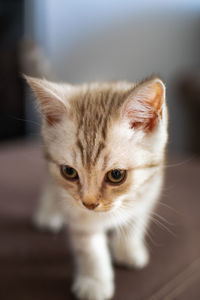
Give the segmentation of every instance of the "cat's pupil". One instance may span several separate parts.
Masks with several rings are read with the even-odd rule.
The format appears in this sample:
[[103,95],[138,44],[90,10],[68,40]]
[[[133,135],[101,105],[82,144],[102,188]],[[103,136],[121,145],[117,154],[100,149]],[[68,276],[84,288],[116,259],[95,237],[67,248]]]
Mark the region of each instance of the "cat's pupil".
[[65,165],[61,165],[60,168],[61,174],[65,179],[70,180],[78,180],[79,176],[78,178],[78,175],[77,171],[73,168],[69,166]]
[[116,169],[117,170],[112,170],[111,174],[114,180],[115,179],[117,180],[121,178],[121,174],[122,175],[120,170]]
[[66,169],[65,170],[68,175],[73,175],[75,170],[74,169],[70,167],[66,167]]

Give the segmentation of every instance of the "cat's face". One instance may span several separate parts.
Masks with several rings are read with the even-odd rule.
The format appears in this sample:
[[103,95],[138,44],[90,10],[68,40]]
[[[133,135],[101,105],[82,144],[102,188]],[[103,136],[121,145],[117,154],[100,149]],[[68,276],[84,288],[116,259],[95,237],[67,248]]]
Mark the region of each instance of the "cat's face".
[[165,99],[165,86],[159,78],[150,79],[137,85],[123,82],[108,84],[97,83],[88,85],[76,86],[57,84],[34,78],[26,78],[39,99],[43,120],[43,127],[42,132],[51,173],[59,185],[65,189],[77,205],[83,209],[98,212],[112,211],[121,205],[126,197],[138,191],[151,173],[152,166],[162,164],[163,154],[167,138],[166,128],[167,122]]

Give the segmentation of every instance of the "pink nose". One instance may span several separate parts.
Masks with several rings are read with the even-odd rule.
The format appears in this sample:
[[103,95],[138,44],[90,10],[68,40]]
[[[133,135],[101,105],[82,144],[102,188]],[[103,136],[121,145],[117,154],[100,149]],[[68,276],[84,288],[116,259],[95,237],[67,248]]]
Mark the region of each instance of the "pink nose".
[[100,204],[98,203],[88,203],[82,202],[85,207],[91,210],[93,210]]

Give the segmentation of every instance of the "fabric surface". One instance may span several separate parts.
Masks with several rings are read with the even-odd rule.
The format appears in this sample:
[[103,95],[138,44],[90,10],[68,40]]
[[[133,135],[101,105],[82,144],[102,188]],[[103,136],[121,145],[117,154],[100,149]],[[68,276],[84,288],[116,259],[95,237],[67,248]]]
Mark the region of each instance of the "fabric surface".
[[[16,142],[0,146],[0,300],[59,300],[74,299],[70,292],[70,288],[73,272],[73,263],[65,230],[55,235],[50,233],[38,231],[32,224],[31,217],[37,203],[45,176],[45,164],[42,153],[42,146],[36,143],[28,142]],[[147,242],[151,255],[150,264],[144,269],[139,271],[122,268],[115,268],[116,291],[114,300],[167,300],[171,299],[192,300],[200,299],[200,200],[200,160],[196,159],[178,158],[177,160],[169,159],[166,165],[166,180],[161,199],[156,211],[152,216],[152,224],[147,237]]]

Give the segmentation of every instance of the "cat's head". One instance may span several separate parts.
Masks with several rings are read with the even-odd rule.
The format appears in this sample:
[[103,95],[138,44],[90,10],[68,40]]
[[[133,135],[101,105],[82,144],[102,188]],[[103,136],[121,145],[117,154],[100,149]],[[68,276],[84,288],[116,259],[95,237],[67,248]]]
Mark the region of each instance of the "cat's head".
[[98,212],[111,211],[120,205],[124,198],[134,194],[140,187],[145,178],[139,170],[147,169],[162,164],[164,150],[167,139],[167,114],[165,100],[165,86],[159,78],[150,78],[138,84],[124,82],[110,83],[95,83],[77,86],[66,84],[59,84],[35,78],[25,77],[35,93],[39,102],[42,115],[42,133],[51,173],[61,187],[65,189],[77,205],[83,209]]

